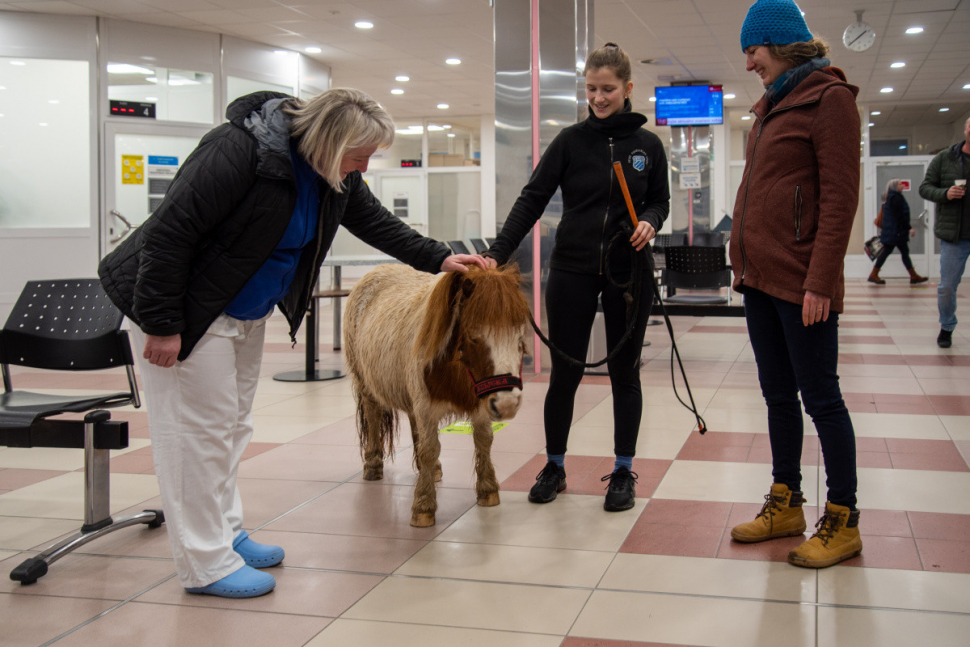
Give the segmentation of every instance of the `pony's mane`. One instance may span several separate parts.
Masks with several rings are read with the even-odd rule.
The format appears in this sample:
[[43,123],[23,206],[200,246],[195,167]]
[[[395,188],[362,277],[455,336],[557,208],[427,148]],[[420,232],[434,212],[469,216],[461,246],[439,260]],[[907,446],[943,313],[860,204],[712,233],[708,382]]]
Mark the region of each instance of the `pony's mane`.
[[474,287],[469,296],[464,299],[461,309],[461,318],[463,322],[473,321],[485,327],[504,327],[524,324],[529,321],[530,311],[526,300],[520,289],[521,277],[518,267],[514,264],[486,270],[476,267],[470,268],[465,277]]

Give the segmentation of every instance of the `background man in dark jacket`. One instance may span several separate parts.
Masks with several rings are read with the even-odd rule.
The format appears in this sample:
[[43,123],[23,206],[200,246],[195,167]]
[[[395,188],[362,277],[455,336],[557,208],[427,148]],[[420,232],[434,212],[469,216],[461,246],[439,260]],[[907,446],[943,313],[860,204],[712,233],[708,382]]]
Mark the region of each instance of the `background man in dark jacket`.
[[305,102],[283,94],[262,91],[236,100],[227,109],[228,122],[210,131],[184,163],[161,205],[139,229],[100,263],[99,274],[108,295],[133,323],[132,338],[141,365],[155,465],[179,580],[188,592],[230,597],[252,597],[269,592],[276,585],[273,576],[255,569],[276,565],[285,557],[281,547],[258,544],[242,528],[242,506],[236,480],[239,461],[253,433],[252,405],[259,376],[266,320],[277,306],[287,320],[293,341],[306,311],[323,261],[340,224],[374,247],[423,271],[464,270],[466,264],[486,265],[481,256],[450,255],[447,246],[418,234],[382,207],[361,178],[373,152],[392,143],[395,124],[372,98],[356,90],[334,89]]
[[934,233],[941,241],[941,278],[938,290],[938,305],[941,328],[937,341],[940,348],[949,348],[952,344],[952,332],[957,324],[956,309],[956,296],[970,251],[970,200],[966,196],[966,184],[970,174],[970,118],[964,125],[964,142],[959,142],[937,154],[930,163],[919,191],[922,197],[937,204]]

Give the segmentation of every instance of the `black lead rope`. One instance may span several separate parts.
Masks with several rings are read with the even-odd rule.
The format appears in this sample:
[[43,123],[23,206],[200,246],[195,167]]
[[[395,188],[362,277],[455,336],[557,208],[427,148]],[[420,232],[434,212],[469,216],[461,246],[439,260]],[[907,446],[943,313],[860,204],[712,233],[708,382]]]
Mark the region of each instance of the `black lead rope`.
[[[629,248],[633,258],[632,264],[633,268],[630,280],[625,283],[616,282],[610,270],[611,265],[610,260],[614,246],[619,243],[626,242],[631,232],[621,229],[611,240],[607,248],[606,263],[606,275],[611,284],[624,289],[623,297],[627,305],[626,313],[627,325],[623,336],[614,348],[600,362],[588,363],[573,358],[557,347],[545,336],[530,313],[530,323],[542,342],[562,359],[571,365],[586,368],[598,367],[612,360],[632,336],[636,325],[642,289],[643,271],[643,257],[647,257],[647,262],[653,294],[658,302],[665,322],[672,345],[671,362],[671,377],[674,393],[679,403],[693,413],[697,422],[699,433],[704,434],[707,430],[703,417],[698,413],[675,339],[673,328],[660,293],[660,289],[654,277],[654,266],[651,252],[642,255],[631,247]],[[673,361],[675,357],[684,381],[690,405],[682,400],[677,390]]]

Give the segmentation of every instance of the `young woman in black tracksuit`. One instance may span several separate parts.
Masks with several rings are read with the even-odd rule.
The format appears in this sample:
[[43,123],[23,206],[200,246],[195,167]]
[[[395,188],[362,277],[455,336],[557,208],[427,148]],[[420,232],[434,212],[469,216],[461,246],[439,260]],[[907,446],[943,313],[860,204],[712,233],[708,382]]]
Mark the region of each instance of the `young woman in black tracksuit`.
[[[599,297],[602,301],[608,348],[612,351],[627,329],[627,305],[623,297],[624,288],[608,280],[623,284],[631,277],[631,256],[625,244],[614,245],[607,270],[607,250],[617,232],[640,254],[661,227],[669,212],[669,192],[665,151],[658,136],[642,128],[647,118],[630,110],[631,66],[627,53],[611,42],[591,53],[584,70],[589,108],[589,118],[560,132],[542,156],[530,180],[515,203],[499,236],[484,256],[498,264],[506,262],[542,214],[557,189],[562,189],[563,211],[551,256],[546,297],[550,341],[569,356],[581,360],[585,357]],[[615,468],[610,476],[604,508],[612,512],[634,507],[636,474],[631,471],[641,416],[642,400],[638,363],[652,296],[644,262],[644,281],[633,334],[608,365],[613,395]],[[551,377],[544,410],[547,461],[528,497],[534,503],[549,503],[566,487],[564,461],[575,396],[584,368],[570,364],[553,352]],[[621,162],[639,223],[634,231],[613,166],[613,162]]]

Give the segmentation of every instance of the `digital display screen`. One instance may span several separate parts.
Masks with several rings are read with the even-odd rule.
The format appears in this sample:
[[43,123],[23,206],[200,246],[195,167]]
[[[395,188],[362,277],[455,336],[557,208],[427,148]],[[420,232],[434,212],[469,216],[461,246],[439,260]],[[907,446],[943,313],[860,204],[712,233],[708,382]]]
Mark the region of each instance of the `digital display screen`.
[[690,86],[664,86],[655,88],[656,106],[656,124],[660,126],[695,126],[723,124],[723,91],[720,85],[692,85]]

